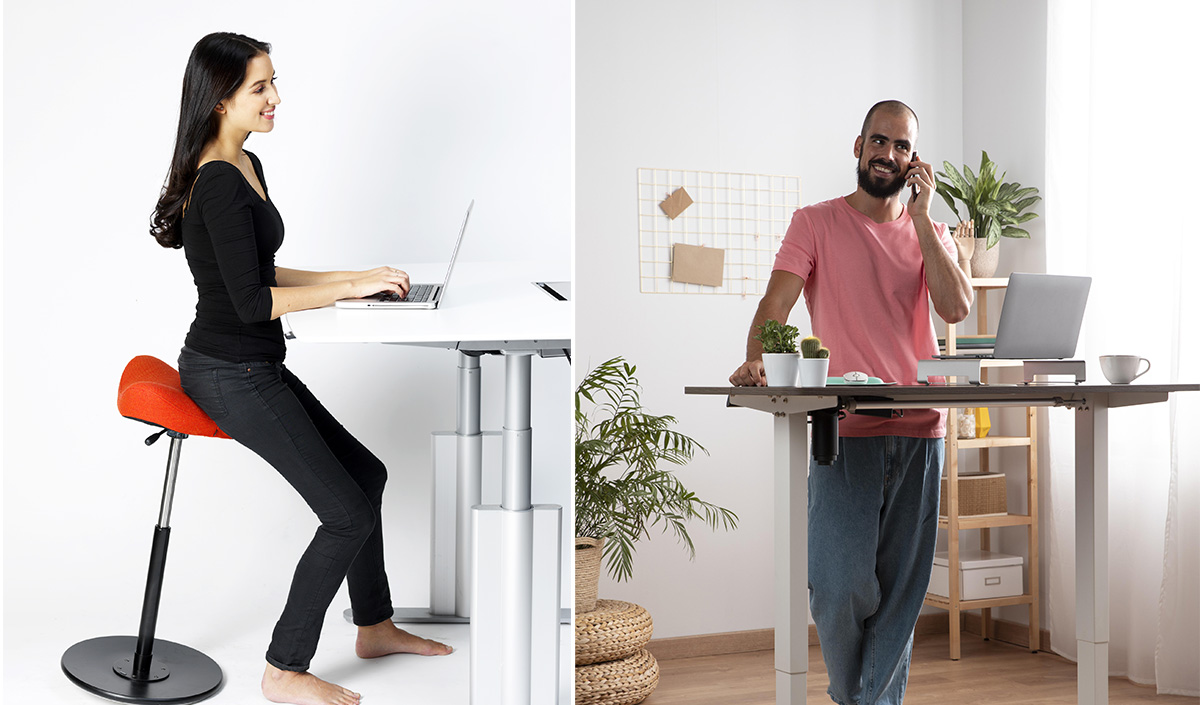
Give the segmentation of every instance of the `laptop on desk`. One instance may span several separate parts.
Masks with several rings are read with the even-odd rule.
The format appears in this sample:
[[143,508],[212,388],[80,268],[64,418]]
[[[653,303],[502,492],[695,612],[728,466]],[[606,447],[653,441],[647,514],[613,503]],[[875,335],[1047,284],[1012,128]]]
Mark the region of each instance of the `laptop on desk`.
[[474,203],[473,199],[469,205],[463,221],[442,283],[411,284],[407,295],[401,298],[399,294],[391,292],[382,292],[368,297],[338,300],[334,305],[340,308],[403,309],[433,310],[437,308],[447,288]]
[[992,351],[950,355],[938,355],[936,359],[1061,359],[1074,357],[1091,283],[1091,277],[1015,273],[1010,276]]

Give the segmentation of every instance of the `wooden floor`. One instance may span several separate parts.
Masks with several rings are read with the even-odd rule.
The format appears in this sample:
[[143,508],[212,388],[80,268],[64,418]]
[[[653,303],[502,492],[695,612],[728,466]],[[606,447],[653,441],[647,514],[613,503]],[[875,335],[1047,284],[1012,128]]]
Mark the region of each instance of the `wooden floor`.
[[[917,636],[905,699],[906,704],[949,703],[1036,705],[1064,705],[1076,703],[1076,664],[1047,651],[1032,654],[1023,648],[966,634],[962,637],[962,659],[956,663],[948,659],[948,634]],[[645,705],[687,704],[692,705],[774,705],[773,651],[762,651],[738,654],[661,660],[659,688],[645,701]],[[1197,705],[1197,698],[1156,695],[1152,687],[1138,686],[1123,678],[1109,678],[1110,703],[1153,703],[1157,705]],[[810,647],[808,702],[815,704],[832,702],[825,693],[828,681],[818,647]]]

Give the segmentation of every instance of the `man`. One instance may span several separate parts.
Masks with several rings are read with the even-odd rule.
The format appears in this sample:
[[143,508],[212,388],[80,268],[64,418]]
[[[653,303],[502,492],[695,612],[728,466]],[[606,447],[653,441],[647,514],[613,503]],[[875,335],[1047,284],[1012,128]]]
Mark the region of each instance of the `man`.
[[[936,188],[932,169],[915,151],[919,123],[914,112],[900,101],[884,101],[870,108],[854,146],[859,184],[853,194],[797,210],[775,260],[774,269],[750,330],[746,360],[729,379],[735,385],[766,385],[756,327],[771,318],[784,323],[803,292],[814,332],[830,350],[830,375],[838,376],[855,369],[892,382],[915,383],[917,361],[938,353],[928,301],[943,319],[955,323],[967,317],[973,296],[969,277],[955,260],[956,248],[945,224],[933,222],[928,212]],[[841,705],[901,704],[910,662],[913,629],[928,585],[935,543],[945,427],[944,410],[907,410],[902,418],[849,415],[839,423],[839,453],[833,466],[811,465],[809,476],[809,576],[810,604],[830,679],[829,696]]]

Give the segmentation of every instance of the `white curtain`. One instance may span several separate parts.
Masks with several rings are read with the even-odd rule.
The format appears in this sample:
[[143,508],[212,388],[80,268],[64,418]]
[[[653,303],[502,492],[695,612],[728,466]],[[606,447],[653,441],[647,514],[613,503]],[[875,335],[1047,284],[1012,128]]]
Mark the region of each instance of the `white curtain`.
[[[1152,360],[1152,370],[1137,382],[1200,382],[1200,115],[1195,34],[1200,24],[1200,3],[1188,1],[1050,0],[1048,5],[1046,230],[1048,272],[1086,274],[1094,279],[1078,355],[1087,360],[1089,379],[1102,382],[1098,357],[1107,354],[1136,354]],[[1174,394],[1169,403],[1110,410],[1110,673],[1155,686],[1160,694],[1200,695],[1200,393]],[[1055,410],[1050,415],[1049,597],[1048,616],[1054,651],[1075,659],[1073,456],[1073,412]]]

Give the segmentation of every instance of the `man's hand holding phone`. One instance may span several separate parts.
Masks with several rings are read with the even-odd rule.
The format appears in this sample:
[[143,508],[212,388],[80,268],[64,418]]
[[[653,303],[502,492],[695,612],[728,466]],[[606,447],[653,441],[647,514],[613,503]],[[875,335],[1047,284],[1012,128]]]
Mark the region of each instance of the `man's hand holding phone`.
[[912,194],[908,203],[910,215],[928,215],[933,193],[936,189],[933,173],[932,166],[925,162],[921,161],[917,153],[913,152],[905,182],[910,188]]

